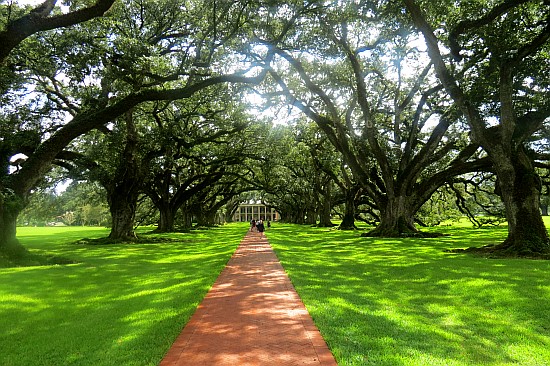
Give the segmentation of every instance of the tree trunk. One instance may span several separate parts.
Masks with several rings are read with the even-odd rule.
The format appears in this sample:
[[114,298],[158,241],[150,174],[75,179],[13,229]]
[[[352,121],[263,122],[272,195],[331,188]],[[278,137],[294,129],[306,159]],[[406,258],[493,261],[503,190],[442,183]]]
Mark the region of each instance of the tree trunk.
[[137,206],[142,179],[138,163],[137,150],[138,138],[133,119],[132,110],[126,113],[125,118],[127,133],[125,147],[114,176],[107,188],[108,196],[108,200],[112,217],[112,227],[109,239],[120,240],[134,239],[136,236],[134,230],[134,224]]
[[233,215],[227,215],[224,217],[224,221],[228,223],[232,223],[234,222]]
[[175,213],[168,203],[160,207],[158,207],[160,215],[158,226],[156,230],[158,232],[174,232],[174,223]]
[[311,225],[315,225],[317,222],[317,214],[315,209],[311,208],[306,211],[306,216],[305,223]]
[[327,187],[323,193],[321,201],[321,206],[319,214],[319,222],[318,227],[331,227],[335,226],[331,219],[331,208],[332,210],[331,201],[331,187],[329,182]]
[[208,211],[199,211],[201,212],[196,212],[197,224],[197,226],[208,227],[214,226],[215,224],[215,212],[214,214]]
[[179,210],[182,214],[182,227],[188,229],[192,227],[193,218],[193,214],[187,210],[183,209]]
[[516,255],[546,254],[550,252],[550,242],[539,207],[540,203],[541,181],[533,167],[531,160],[526,154],[523,147],[520,147],[516,153],[512,154],[512,158],[508,159],[504,156],[492,155],[498,179],[498,191],[505,205],[508,228],[508,237],[503,243],[497,246],[497,250],[502,250]]
[[336,225],[331,221],[331,207],[330,203],[328,199],[324,199],[323,205],[320,212],[319,222],[318,226],[321,227],[332,227]]
[[112,218],[112,226],[109,238],[115,240],[122,240],[135,239],[136,237],[134,230],[134,223],[137,204],[138,195],[130,192],[126,192],[119,186],[116,191],[120,194],[115,193],[111,195],[110,204],[110,210]]
[[341,230],[353,230],[357,229],[355,222],[355,190],[346,190],[345,210],[343,219],[338,229]]
[[26,251],[22,245],[20,245],[16,237],[16,228],[17,218],[19,214],[24,207],[25,200],[12,194],[6,195],[0,192],[0,252],[10,258],[17,257],[23,255]]
[[380,216],[381,222],[376,228],[367,233],[363,234],[363,236],[376,237],[400,237],[413,236],[419,233],[414,224],[414,213],[410,202],[412,197],[402,196],[396,196],[386,202],[388,203],[381,209]]
[[291,223],[300,224],[300,225],[305,224],[305,213],[303,209],[300,209],[295,212],[292,212],[290,216],[289,220]]
[[206,217],[205,213],[201,210],[196,210],[195,212],[196,222],[196,226],[201,227],[203,227],[208,226]]
[[542,216],[548,216],[549,214],[548,205],[546,204],[541,204],[541,212]]

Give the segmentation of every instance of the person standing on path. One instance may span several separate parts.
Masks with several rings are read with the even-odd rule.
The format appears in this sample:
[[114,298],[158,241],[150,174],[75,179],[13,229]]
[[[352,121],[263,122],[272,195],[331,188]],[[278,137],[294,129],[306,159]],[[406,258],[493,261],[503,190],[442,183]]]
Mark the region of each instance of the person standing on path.
[[265,226],[264,228],[263,220],[261,218],[257,223],[256,225],[258,230],[262,235],[265,230]]

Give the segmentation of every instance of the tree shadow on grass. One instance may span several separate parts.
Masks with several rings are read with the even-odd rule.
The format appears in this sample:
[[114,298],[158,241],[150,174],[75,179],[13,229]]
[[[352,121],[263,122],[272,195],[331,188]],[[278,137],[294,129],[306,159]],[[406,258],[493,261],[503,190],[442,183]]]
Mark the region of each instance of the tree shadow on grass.
[[141,236],[136,238],[128,239],[112,239],[107,237],[101,238],[85,238],[77,240],[72,244],[81,245],[88,245],[92,246],[97,245],[114,245],[123,244],[130,245],[159,244],[174,243],[191,242],[195,240],[189,239],[168,237],[154,236]]
[[0,358],[0,364],[21,365],[37,364],[52,365],[120,365],[124,364],[157,365],[176,337],[233,252],[244,233],[233,230],[226,233],[225,237],[195,237],[195,241],[153,245],[142,244],[110,246],[60,245],[49,250],[70,254],[82,263],[74,266],[40,267],[1,271],[5,286],[0,286],[0,325],[5,331],[0,337],[3,348]]
[[63,256],[43,254],[39,254],[31,252],[26,252],[19,256],[14,258],[2,257],[0,255],[0,268],[9,268],[26,267],[43,266],[66,265],[80,263],[77,261]]
[[323,233],[311,241],[304,238],[313,236],[313,232],[302,232],[269,239],[303,300],[334,354],[341,365],[421,365],[542,364],[550,358],[550,330],[547,325],[550,321],[547,267],[546,262],[498,260],[472,256],[455,256],[441,251],[457,238],[423,239],[364,239],[348,234],[335,234]]
[[500,249],[498,245],[489,245],[481,247],[471,247],[463,249],[448,249],[444,251],[449,253],[464,254],[469,254],[483,257],[493,259],[520,259],[543,260],[550,260],[550,253],[545,254],[543,253],[535,253],[531,252],[527,254],[523,254],[521,255],[516,252],[505,250]]
[[501,244],[505,241],[507,234],[505,225],[498,227],[476,228],[467,229],[461,228],[448,229],[451,237],[449,240],[443,240],[453,245],[443,250],[447,253],[463,254],[491,259],[519,259],[542,260],[550,260],[550,253],[535,253],[531,252],[519,254],[516,252],[503,249]]

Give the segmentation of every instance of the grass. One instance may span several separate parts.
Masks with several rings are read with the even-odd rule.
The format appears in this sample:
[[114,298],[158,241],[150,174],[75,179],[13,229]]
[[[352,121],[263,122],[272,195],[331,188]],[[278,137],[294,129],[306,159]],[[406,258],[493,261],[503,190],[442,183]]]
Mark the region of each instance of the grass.
[[[434,229],[451,235],[432,239],[396,239],[360,238],[359,233],[275,223],[266,234],[340,365],[446,365],[533,365],[550,366],[550,261],[514,259],[488,259],[484,257],[444,252],[445,249],[479,246],[501,241],[506,236],[505,227],[475,229],[459,225]],[[99,245],[74,244],[84,238],[94,239],[107,236],[108,230],[100,228],[20,228],[20,241],[36,256],[71,259],[76,264],[11,268],[0,268],[0,365],[157,365],[196,308],[247,230],[247,223],[182,234],[141,234],[151,243]]]
[[501,241],[506,237],[506,227],[474,229],[462,226],[435,228],[451,236],[425,239],[398,239],[360,238],[359,233],[308,227],[276,224],[266,233],[270,241],[293,283],[340,365],[419,365],[461,365],[526,365],[539,366],[550,365],[550,261],[517,259],[492,259],[466,254],[445,253],[445,249],[480,246]]
[[[35,255],[69,258],[78,264],[11,268],[0,268],[0,366],[29,365],[157,365],[208,290],[246,232],[247,224],[191,232],[186,234],[164,234],[166,238],[177,241],[165,243],[138,244],[94,245],[74,244],[76,240],[86,237],[93,239],[108,235],[108,230],[99,228],[19,228],[19,240]],[[151,235],[152,242],[161,235]]]

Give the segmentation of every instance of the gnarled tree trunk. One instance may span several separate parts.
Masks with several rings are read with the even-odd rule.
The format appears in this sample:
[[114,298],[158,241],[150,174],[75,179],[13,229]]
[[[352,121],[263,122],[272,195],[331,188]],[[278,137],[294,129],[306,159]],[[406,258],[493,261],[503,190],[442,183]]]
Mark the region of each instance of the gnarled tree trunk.
[[119,185],[115,191],[120,193],[113,193],[109,201],[110,211],[112,218],[112,226],[109,238],[116,240],[123,240],[134,239],[136,236],[134,230],[134,223],[138,196],[137,194],[125,192],[122,186]]
[[493,159],[498,176],[498,192],[505,204],[508,227],[508,238],[496,248],[522,255],[539,254],[545,254],[550,252],[550,241],[539,208],[540,203],[541,181],[534,168],[530,158],[526,154],[524,148],[520,147],[517,152],[513,153],[511,159],[505,156],[493,155]]
[[174,212],[173,208],[168,204],[164,204],[156,207],[159,209],[160,217],[157,229],[155,230],[158,232],[174,232],[174,221],[176,212]]
[[4,190],[4,192],[0,191],[0,253],[1,253],[9,257],[16,257],[22,254],[26,251],[23,246],[20,245],[16,237],[16,228],[17,218],[24,206],[25,199],[17,196],[14,193]]
[[114,178],[107,187],[108,195],[108,201],[112,218],[112,226],[109,238],[116,240],[123,240],[132,239],[136,237],[134,230],[134,224],[138,200],[142,182],[137,153],[138,136],[135,127],[132,114],[132,110],[126,113],[125,118],[127,132],[125,148],[117,167]]
[[356,194],[355,190],[346,190],[345,195],[345,207],[344,216],[340,225],[338,229],[341,230],[354,230],[357,228],[355,224],[355,209],[356,205],[355,200],[355,194]]
[[411,204],[412,198],[404,195],[398,195],[389,199],[384,206],[380,208],[380,216],[381,222],[376,228],[369,232],[364,234],[364,236],[387,237],[399,237],[411,235],[419,233],[414,224],[414,215],[416,212]]

